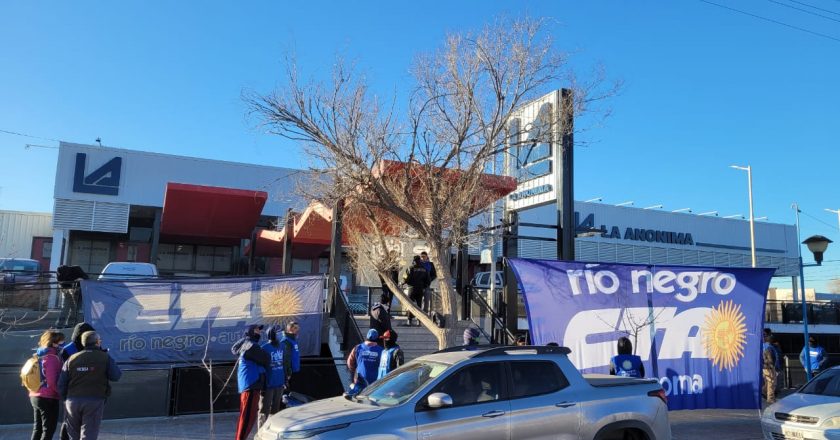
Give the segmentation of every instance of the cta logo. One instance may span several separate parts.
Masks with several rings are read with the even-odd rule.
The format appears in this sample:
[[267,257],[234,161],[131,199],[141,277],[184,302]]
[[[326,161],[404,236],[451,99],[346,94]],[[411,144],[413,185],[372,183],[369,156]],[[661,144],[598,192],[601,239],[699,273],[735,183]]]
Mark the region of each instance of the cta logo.
[[84,153],[76,153],[73,187],[73,192],[118,196],[120,182],[122,163],[122,157],[115,157],[88,174],[87,171],[87,155]]

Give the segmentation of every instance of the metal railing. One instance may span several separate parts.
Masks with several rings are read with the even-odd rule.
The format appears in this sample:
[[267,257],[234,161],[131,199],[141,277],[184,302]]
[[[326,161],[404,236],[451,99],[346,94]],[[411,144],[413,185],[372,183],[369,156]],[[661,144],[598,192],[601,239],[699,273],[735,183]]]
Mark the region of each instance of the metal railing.
[[342,336],[341,349],[346,353],[348,348],[353,347],[361,343],[363,340],[362,334],[354,317],[354,312],[340,288],[340,282],[334,283],[335,289],[332,296],[333,303],[330,309],[331,313],[331,317],[335,319],[339,330]]
[[[792,301],[768,300],[765,311],[765,323],[799,324],[803,322],[803,307],[800,302]],[[837,325],[840,324],[840,303],[828,301],[809,301],[806,305],[806,311],[809,324]]]
[[483,289],[477,289],[472,286],[466,286],[467,292],[467,297],[470,302],[469,310],[470,314],[469,318],[492,344],[512,344],[516,337],[509,331],[500,315],[495,312],[486,299],[489,290]]

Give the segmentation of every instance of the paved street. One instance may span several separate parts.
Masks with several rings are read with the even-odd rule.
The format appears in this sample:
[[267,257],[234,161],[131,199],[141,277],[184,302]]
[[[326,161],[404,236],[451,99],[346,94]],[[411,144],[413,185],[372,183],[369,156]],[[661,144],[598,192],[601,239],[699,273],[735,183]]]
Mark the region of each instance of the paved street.
[[[762,438],[757,411],[731,410],[700,410],[671,412],[672,432],[674,440],[704,440],[715,437],[728,440],[756,440]],[[209,415],[198,415],[170,418],[165,418],[105,421],[100,439],[105,440],[153,440],[176,439],[210,439]],[[237,414],[225,413],[215,415],[215,438],[228,439],[233,438]],[[0,427],[0,440],[24,440],[30,438],[30,426],[16,425],[14,426]]]

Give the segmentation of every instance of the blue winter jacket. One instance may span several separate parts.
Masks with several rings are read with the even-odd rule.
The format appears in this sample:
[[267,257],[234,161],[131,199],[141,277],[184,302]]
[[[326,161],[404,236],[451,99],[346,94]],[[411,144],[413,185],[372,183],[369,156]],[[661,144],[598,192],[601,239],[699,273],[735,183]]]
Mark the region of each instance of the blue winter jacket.
[[269,355],[258,344],[260,336],[254,332],[256,326],[251,324],[243,337],[232,346],[231,352],[239,357],[237,369],[238,389],[240,394],[249,390],[259,390],[265,388],[266,372],[271,368]]
[[286,371],[286,377],[291,376],[292,373],[296,373],[300,371],[300,352],[298,343],[294,335],[284,332],[283,338],[280,340],[282,346],[283,354],[284,367]]
[[283,362],[283,350],[279,340],[277,339],[278,327],[274,326],[270,326],[267,330],[267,335],[268,341],[262,344],[261,348],[270,356],[270,367],[267,374],[266,388],[270,389],[282,387],[285,383],[285,374]]

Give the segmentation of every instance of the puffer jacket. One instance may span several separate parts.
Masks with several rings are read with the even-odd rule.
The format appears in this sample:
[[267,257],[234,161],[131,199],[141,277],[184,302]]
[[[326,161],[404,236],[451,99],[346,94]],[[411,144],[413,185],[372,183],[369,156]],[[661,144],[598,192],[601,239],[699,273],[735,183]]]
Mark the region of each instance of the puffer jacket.
[[41,347],[35,352],[39,357],[40,370],[41,374],[41,388],[36,392],[30,392],[28,396],[54,399],[60,399],[58,388],[58,380],[61,372],[62,362],[58,354],[58,349],[51,347]]

